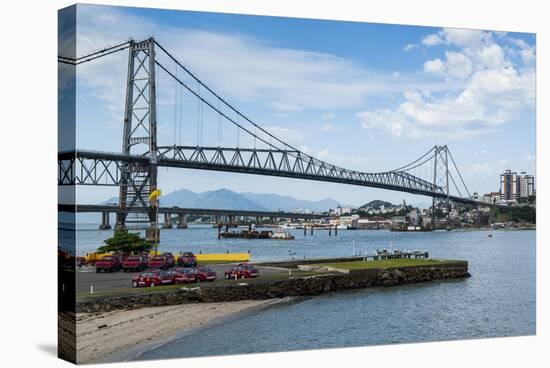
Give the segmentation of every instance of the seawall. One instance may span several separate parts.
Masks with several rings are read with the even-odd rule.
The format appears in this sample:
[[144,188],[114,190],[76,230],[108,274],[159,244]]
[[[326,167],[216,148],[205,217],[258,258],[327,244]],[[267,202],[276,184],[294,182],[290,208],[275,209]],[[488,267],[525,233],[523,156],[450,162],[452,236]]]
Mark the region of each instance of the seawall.
[[77,302],[77,311],[81,313],[94,313],[122,309],[133,309],[154,306],[163,306],[190,303],[240,301],[238,300],[257,300],[301,296],[313,296],[335,291],[372,287],[393,286],[439,280],[454,279],[469,277],[467,262],[456,263],[431,266],[418,266],[384,269],[371,269],[352,271],[347,274],[338,273],[294,278],[270,282],[249,284],[245,282],[228,285],[210,286],[202,284],[198,287],[187,287],[163,291],[147,292],[123,296],[111,297],[99,297]]

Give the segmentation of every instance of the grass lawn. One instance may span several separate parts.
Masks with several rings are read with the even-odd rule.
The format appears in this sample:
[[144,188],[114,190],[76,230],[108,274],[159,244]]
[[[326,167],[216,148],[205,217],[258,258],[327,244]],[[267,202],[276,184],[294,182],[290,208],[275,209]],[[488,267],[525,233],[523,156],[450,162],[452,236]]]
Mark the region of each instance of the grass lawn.
[[369,269],[373,269],[377,268],[379,269],[404,267],[421,266],[427,266],[449,264],[460,264],[466,261],[441,260],[425,259],[409,259],[405,258],[403,259],[377,260],[360,261],[342,262],[317,264],[319,266],[330,267],[340,269],[354,270]]

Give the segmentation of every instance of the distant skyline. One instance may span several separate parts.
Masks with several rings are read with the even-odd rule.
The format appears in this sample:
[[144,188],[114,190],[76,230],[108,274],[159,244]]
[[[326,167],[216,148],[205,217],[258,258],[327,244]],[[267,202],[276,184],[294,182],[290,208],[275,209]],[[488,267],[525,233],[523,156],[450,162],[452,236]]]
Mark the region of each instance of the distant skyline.
[[[87,5],[77,5],[77,55],[133,38],[137,40],[153,36],[204,81],[251,118],[277,136],[319,159],[351,169],[369,172],[386,171],[412,161],[435,145],[448,144],[472,193],[498,191],[500,173],[507,169],[535,174],[535,35],[531,34],[255,16]],[[126,51],[77,67],[77,142],[79,148],[120,151],[127,61]],[[192,170],[161,169],[159,173],[159,185],[165,193],[184,188],[198,192],[225,188],[238,192],[273,193],[309,200],[318,200],[329,197],[337,201],[357,205],[377,198],[398,203],[404,198],[411,203],[429,202],[430,198],[383,190],[320,182]],[[164,144],[197,144],[197,105],[184,97],[181,106],[174,107],[176,86],[159,72],[158,105],[158,140]],[[205,115],[203,144],[235,146],[236,130],[224,124],[219,132],[217,116]],[[78,187],[79,203],[96,203],[117,194],[117,188]],[[242,144],[253,144],[243,139]]]

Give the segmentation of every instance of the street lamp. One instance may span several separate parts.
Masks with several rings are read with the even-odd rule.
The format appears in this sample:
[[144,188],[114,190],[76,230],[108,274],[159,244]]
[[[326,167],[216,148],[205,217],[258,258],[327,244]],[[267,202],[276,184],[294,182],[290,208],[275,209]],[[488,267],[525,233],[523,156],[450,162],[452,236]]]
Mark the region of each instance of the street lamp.
[[150,205],[155,208],[155,228],[153,229],[155,233],[154,237],[155,241],[154,245],[155,249],[155,255],[157,255],[158,251],[158,233],[159,229],[158,224],[159,200],[160,195],[161,197],[161,190],[158,188],[151,192],[149,196]]

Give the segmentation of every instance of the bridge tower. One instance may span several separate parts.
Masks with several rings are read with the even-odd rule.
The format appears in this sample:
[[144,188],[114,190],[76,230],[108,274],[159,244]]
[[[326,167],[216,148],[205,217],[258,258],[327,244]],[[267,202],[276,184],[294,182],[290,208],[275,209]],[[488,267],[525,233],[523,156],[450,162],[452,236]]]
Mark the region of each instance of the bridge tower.
[[[156,108],[155,59],[155,43],[153,37],[140,42],[130,41],[123,131],[122,150],[123,155],[141,155],[149,158],[148,163],[122,162],[121,167],[121,178],[119,188],[119,206],[121,210],[117,218],[116,227],[120,229],[129,228],[147,228],[147,238],[153,239],[158,229],[156,214],[149,202],[148,198],[151,192],[157,189],[157,131]],[[141,211],[124,211],[141,207]]]
[[450,211],[449,186],[449,156],[448,147],[446,146],[435,146],[434,165],[433,184],[443,189],[445,196],[443,197],[432,197],[432,226],[435,228],[437,217],[437,212],[445,209],[448,215]]

